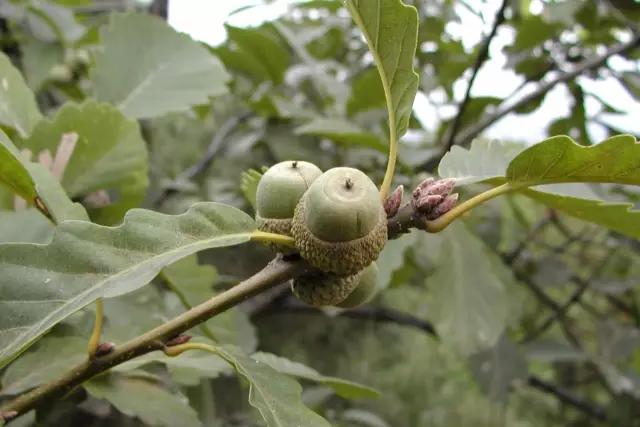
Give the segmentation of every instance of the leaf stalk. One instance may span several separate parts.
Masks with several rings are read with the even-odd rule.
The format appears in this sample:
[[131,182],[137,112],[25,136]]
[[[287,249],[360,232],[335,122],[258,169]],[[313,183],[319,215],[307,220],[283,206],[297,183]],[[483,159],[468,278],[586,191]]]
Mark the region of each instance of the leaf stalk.
[[425,225],[424,229],[428,232],[435,233],[442,231],[456,219],[477,206],[485,202],[501,195],[521,189],[524,185],[518,184],[506,183],[486,191],[475,196],[458,205],[437,219],[429,221],[430,220],[425,221]]
[[295,242],[293,238],[289,236],[279,234],[260,231],[255,231],[251,233],[250,238],[253,241],[264,243],[274,243],[288,247],[295,248]]
[[104,309],[103,300],[100,298],[96,300],[96,307],[94,324],[93,328],[92,333],[88,342],[88,352],[89,358],[94,358],[98,349],[100,342],[103,325],[104,315]]
[[187,343],[174,346],[166,347],[163,350],[166,355],[172,357],[176,357],[187,351],[192,350],[200,350],[208,352],[217,355],[219,354],[217,350],[214,346],[208,344],[195,342],[197,343]]

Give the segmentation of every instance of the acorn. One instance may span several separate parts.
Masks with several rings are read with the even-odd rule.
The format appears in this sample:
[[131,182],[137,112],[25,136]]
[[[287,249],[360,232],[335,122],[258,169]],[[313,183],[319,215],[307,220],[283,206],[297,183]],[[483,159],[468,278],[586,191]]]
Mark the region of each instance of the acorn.
[[292,280],[291,287],[293,294],[302,301],[310,305],[318,307],[338,304],[347,298],[357,287],[362,274],[361,272],[351,275],[345,276],[341,276],[330,273],[324,273],[316,270],[299,276]]
[[357,286],[355,288],[345,299],[336,305],[342,308],[354,308],[370,301],[380,290],[379,275],[379,271],[376,263],[374,262],[367,267],[366,267],[360,275]]
[[[256,220],[259,230],[274,233],[291,236],[291,227],[295,209],[300,199],[315,179],[322,175],[322,171],[318,167],[311,163],[303,161],[285,161],[277,164],[268,169],[260,179],[256,192]],[[270,245],[277,251],[291,252],[289,248],[282,248],[277,245]]]
[[323,272],[346,276],[359,272],[377,258],[387,239],[387,220],[385,211],[375,184],[362,172],[356,169],[345,167],[339,167],[328,170],[313,182],[296,207],[291,232],[301,256],[310,264]]

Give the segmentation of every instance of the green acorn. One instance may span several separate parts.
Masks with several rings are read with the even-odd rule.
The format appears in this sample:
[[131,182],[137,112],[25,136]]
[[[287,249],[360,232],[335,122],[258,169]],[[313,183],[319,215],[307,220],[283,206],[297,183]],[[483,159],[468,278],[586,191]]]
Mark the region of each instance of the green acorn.
[[364,304],[370,301],[380,290],[379,277],[379,271],[375,261],[372,264],[365,268],[361,274],[356,287],[345,299],[336,305],[342,308],[353,308]]
[[[274,233],[290,236],[292,220],[296,206],[313,181],[322,175],[322,171],[312,163],[301,161],[284,161],[273,166],[266,171],[259,181],[256,192],[256,220],[259,230]],[[273,248],[278,251],[291,252],[290,248],[283,248],[272,244]]]
[[291,286],[293,294],[302,301],[310,305],[318,307],[338,304],[344,300],[357,288],[361,274],[360,272],[347,276],[339,276],[334,274],[315,271],[300,276],[292,280]]
[[356,169],[345,167],[339,167],[328,170],[313,182],[296,207],[291,232],[301,256],[313,266],[324,272],[345,276],[357,273],[377,258],[387,239],[387,222],[386,215],[375,184],[362,172]]

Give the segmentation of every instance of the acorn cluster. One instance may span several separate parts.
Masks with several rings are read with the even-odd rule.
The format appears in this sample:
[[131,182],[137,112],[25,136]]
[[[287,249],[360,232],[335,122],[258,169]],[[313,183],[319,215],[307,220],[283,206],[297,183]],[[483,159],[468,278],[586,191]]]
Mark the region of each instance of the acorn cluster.
[[[347,308],[363,304],[372,298],[378,290],[378,276],[375,262],[387,240],[387,217],[376,186],[367,175],[356,169],[345,167],[332,168],[324,173],[313,164],[301,161],[285,161],[275,165],[265,172],[258,185],[256,197],[256,219],[260,230],[287,235],[294,238],[297,252],[316,270],[292,280],[292,291],[300,300],[315,306],[335,305]],[[271,245],[273,249],[288,254],[296,250]]]

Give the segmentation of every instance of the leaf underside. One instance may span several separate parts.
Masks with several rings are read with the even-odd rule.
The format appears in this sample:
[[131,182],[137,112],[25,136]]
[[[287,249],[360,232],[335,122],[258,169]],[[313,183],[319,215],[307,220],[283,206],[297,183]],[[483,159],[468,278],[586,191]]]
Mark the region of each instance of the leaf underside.
[[119,374],[114,374],[96,378],[84,384],[85,389],[96,398],[107,400],[121,412],[131,417],[136,417],[143,421],[145,425],[170,427],[180,425],[197,427],[202,425],[195,410],[190,406],[186,397],[180,394],[170,392],[161,386],[158,382],[149,380],[142,377],[130,376]]
[[521,152],[526,149],[525,145],[506,141],[487,139],[475,139],[468,149],[455,145],[451,149],[441,160],[438,169],[439,177],[456,179],[456,186],[468,185],[479,182],[484,182],[494,179],[504,181],[505,172],[513,159]]
[[266,363],[253,359],[235,347],[229,346],[217,348],[217,354],[233,366],[239,375],[243,376],[250,384],[249,403],[258,410],[269,427],[299,426],[312,427],[330,427],[329,423],[323,418],[304,405],[301,399],[302,388],[297,382],[288,376],[280,373]]
[[640,238],[640,213],[627,203],[610,203],[602,200],[588,187],[586,183],[608,183],[626,185],[640,185],[640,145],[632,135],[618,135],[592,146],[581,146],[567,136],[554,136],[528,148],[518,144],[481,140],[476,140],[468,150],[455,146],[442,160],[438,170],[442,178],[455,178],[460,185],[482,182],[498,185],[509,182],[516,186],[519,192],[541,203],[575,217],[595,223],[635,238]]
[[531,190],[524,190],[523,194],[541,203],[575,217],[601,225],[607,228],[640,240],[640,211],[632,209],[632,205],[625,203],[609,203],[596,200],[591,200],[562,195],[558,195],[546,192]]
[[250,356],[254,359],[267,364],[279,372],[285,374],[305,380],[316,382],[320,383],[332,388],[340,396],[348,399],[369,398],[375,398],[381,396],[378,391],[367,386],[339,378],[333,377],[328,377],[321,374],[314,369],[302,364],[273,354],[261,352],[257,352]]
[[256,223],[247,215],[232,207],[216,203],[197,203],[182,215],[172,216],[139,209],[132,210],[126,215],[124,223],[117,227],[106,227],[83,221],[66,221],[57,228],[51,242],[46,245],[22,243],[9,243],[0,245],[0,267],[3,271],[2,292],[0,299],[0,367],[4,366],[54,325],[75,312],[101,297],[112,297],[133,291],[146,284],[166,265],[200,250],[235,245],[248,241]]
[[507,319],[507,296],[502,280],[493,267],[486,247],[480,239],[468,231],[463,223],[454,223],[442,233],[444,240],[442,246],[436,271],[429,281],[433,287],[433,299],[438,303],[433,305],[432,315],[438,335],[463,353],[470,354],[491,347],[497,342],[505,327]]

